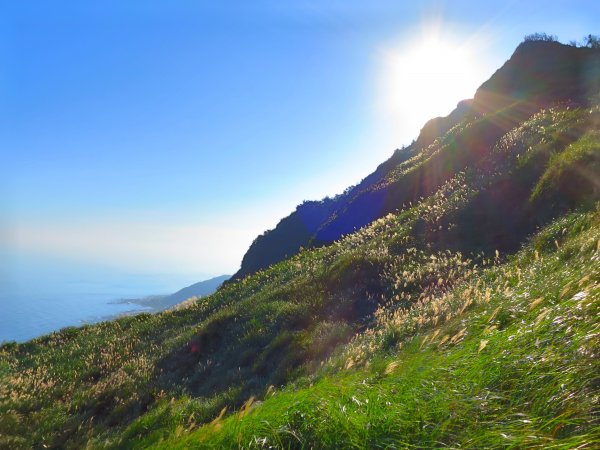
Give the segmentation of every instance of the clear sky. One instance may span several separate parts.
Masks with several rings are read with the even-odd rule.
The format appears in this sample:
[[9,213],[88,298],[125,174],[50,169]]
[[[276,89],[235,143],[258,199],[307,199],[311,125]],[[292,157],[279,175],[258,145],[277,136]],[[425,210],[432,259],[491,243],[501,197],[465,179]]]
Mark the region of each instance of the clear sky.
[[467,97],[507,59],[526,33],[547,32],[566,42],[600,32],[600,3],[596,1],[438,1],[434,2],[372,1],[57,1],[3,1],[0,22],[0,284],[5,286],[25,274],[63,267],[165,277],[190,282],[236,270],[247,248],[257,234],[273,226],[300,202],[335,194],[367,175],[396,148],[412,141],[427,118],[448,114],[458,101]]

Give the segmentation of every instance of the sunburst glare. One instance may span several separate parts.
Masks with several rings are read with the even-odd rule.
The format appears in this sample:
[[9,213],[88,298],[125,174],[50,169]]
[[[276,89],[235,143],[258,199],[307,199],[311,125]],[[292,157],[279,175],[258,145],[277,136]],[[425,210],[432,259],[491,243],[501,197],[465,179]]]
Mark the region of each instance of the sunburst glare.
[[388,121],[392,121],[397,132],[396,138],[403,140],[415,138],[420,128],[429,118],[449,114],[459,101],[472,97],[476,89],[489,75],[482,57],[482,45],[474,45],[474,39],[466,39],[454,34],[448,34],[429,30],[410,40],[400,39],[401,44],[397,46],[393,44],[381,49],[378,82],[378,91],[379,111]]

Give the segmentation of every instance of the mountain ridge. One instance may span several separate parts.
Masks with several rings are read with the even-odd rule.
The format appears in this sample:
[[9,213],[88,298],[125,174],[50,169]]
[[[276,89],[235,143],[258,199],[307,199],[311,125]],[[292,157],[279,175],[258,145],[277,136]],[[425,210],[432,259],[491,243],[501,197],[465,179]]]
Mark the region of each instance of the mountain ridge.
[[[393,168],[431,145],[448,131],[467,117],[481,116],[495,112],[497,118],[496,122],[487,124],[487,134],[491,143],[511,128],[540,109],[551,104],[568,101],[585,105],[588,97],[599,90],[600,68],[598,49],[573,47],[555,42],[533,42],[521,43],[510,58],[485,82],[477,90],[473,99],[461,101],[448,116],[431,119],[423,126],[416,141],[407,147],[397,150],[393,155],[359,183],[332,199],[327,198],[321,201],[308,201],[298,206],[294,212],[280,221],[274,229],[266,231],[255,239],[243,258],[240,269],[231,279],[238,279],[295,254],[302,248],[327,244],[399,208],[404,203],[428,194],[447,179],[435,165],[424,176],[427,180],[415,180],[397,187],[392,186],[386,191],[374,188]],[[472,155],[465,155],[463,166],[477,160],[477,150],[473,148]],[[489,147],[489,142],[477,144],[485,148]],[[516,77],[516,71],[523,71],[520,75]],[[502,250],[514,250],[512,246]]]

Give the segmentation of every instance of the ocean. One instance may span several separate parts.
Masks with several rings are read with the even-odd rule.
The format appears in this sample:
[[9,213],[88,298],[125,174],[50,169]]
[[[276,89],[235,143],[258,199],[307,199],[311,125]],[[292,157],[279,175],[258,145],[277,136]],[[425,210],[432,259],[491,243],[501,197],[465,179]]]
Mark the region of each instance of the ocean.
[[[22,342],[70,326],[76,326],[111,319],[123,314],[137,313],[153,309],[130,303],[124,303],[123,299],[137,299],[152,295],[169,294],[200,279],[195,277],[174,275],[126,274],[112,271],[92,270],[88,267],[79,267],[58,265],[53,268],[39,265],[32,270],[4,271],[0,275],[0,342],[9,341]],[[33,269],[29,265],[26,269]]]
[[60,329],[69,326],[76,326],[110,319],[122,314],[130,314],[144,311],[146,308],[133,304],[125,303],[115,303],[120,299],[137,297],[127,296],[123,293],[113,292],[94,293],[86,292],[79,293],[33,294],[16,295],[12,294],[0,294],[0,343],[6,341],[13,341],[22,342]]

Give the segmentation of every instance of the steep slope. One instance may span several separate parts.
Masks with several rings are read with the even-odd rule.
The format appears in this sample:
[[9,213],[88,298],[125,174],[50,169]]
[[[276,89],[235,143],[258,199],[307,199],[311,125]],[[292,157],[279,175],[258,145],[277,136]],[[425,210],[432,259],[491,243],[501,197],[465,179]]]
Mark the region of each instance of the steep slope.
[[[417,140],[408,147],[395,152],[393,156],[359,184],[333,199],[326,199],[321,202],[306,202],[278,224],[276,228],[256,238],[243,258],[240,270],[232,278],[237,279],[266,267],[296,253],[303,247],[327,244],[366,225],[370,222],[432,193],[459,171],[478,162],[501,136],[541,108],[567,101],[579,105],[586,105],[590,96],[600,91],[600,50],[568,46],[554,42],[525,42],[519,46],[509,60],[487,81],[477,91],[473,101],[462,102],[448,117],[433,119],[423,128]],[[518,237],[499,250],[513,251],[523,236]],[[468,123],[471,129],[458,128],[454,134],[445,134],[460,123]],[[501,230],[497,233],[510,234],[513,230]],[[402,162],[406,163],[402,171],[396,170]],[[497,223],[492,217],[489,222]],[[524,233],[532,232],[529,227]]]
[[[333,224],[372,195],[384,190],[383,205],[390,201],[391,212],[327,245],[304,249],[285,260],[223,287],[213,295],[176,310],[63,330],[23,344],[10,343],[0,347],[0,448],[145,448],[149,446],[326,448],[419,447],[593,446],[598,443],[597,331],[600,235],[600,108],[597,98],[561,100],[531,114],[523,105],[538,105],[536,100],[482,114],[469,104],[460,123],[429,122],[443,133],[419,151],[400,150],[360,188],[352,189],[341,198],[326,201],[337,212],[325,220],[319,205],[306,206],[312,221]],[[408,191],[417,196],[397,206],[394,202]],[[498,247],[521,249],[515,256],[506,256]],[[552,223],[540,232],[536,227]]]

